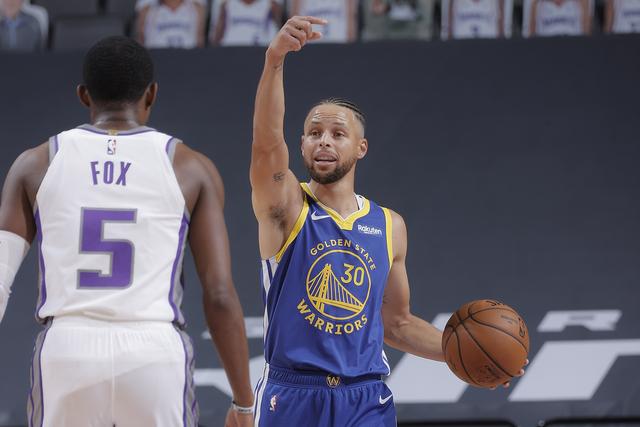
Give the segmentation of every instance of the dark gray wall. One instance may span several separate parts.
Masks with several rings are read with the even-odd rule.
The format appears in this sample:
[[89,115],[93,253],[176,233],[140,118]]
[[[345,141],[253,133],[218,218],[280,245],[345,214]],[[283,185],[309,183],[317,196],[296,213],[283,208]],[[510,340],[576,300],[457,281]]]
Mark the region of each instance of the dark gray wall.
[[[409,228],[409,267],[414,312],[430,320],[439,312],[450,312],[464,302],[478,298],[498,298],[519,309],[532,332],[532,361],[545,340],[640,339],[640,316],[638,312],[640,268],[640,142],[640,37],[611,38],[370,44],[347,46],[314,46],[288,58],[285,72],[287,99],[286,133],[292,155],[292,167],[304,179],[298,156],[299,135],[308,106],[322,97],[339,96],[353,98],[367,112],[370,153],[358,166],[357,191],[403,214]],[[232,247],[235,279],[247,316],[261,316],[255,221],[250,206],[248,177],[253,99],[264,53],[262,49],[231,48],[185,52],[154,52],[161,93],[150,125],[181,138],[214,159],[225,181],[227,198],[226,212]],[[1,176],[20,152],[58,132],[89,120],[73,93],[81,75],[82,53],[0,56],[0,133],[2,137]],[[458,403],[398,404],[399,419],[474,417],[508,418],[530,427],[538,419],[561,415],[640,413],[640,358],[632,357],[617,360],[591,400],[532,403],[509,402],[509,391],[466,390]],[[7,315],[0,328],[0,424],[23,422],[33,337],[38,328],[32,319],[36,293],[33,253],[18,275]],[[548,310],[617,309],[624,312],[614,331],[596,333],[577,326],[556,334],[537,333],[536,328]],[[198,337],[204,328],[196,276],[188,260],[186,309],[191,335]],[[228,401],[224,394],[211,386],[198,389],[204,425],[218,425]],[[201,368],[219,367],[211,345],[197,338],[197,366]],[[250,340],[252,358],[261,355],[260,339]],[[402,356],[391,351],[392,365]],[[425,387],[434,386],[424,377]]]

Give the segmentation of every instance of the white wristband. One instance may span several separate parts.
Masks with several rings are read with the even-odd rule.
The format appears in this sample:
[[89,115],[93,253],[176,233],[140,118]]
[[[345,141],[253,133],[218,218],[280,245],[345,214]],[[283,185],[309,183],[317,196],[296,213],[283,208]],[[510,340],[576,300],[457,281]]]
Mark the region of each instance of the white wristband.
[[16,274],[29,248],[29,244],[20,236],[11,232],[0,230],[0,322],[1,322],[5,312],[9,297],[11,293],[11,288]]
[[253,406],[245,407],[240,406],[235,403],[235,401],[232,401],[231,409],[240,414],[245,414],[249,415],[254,413],[254,409]]

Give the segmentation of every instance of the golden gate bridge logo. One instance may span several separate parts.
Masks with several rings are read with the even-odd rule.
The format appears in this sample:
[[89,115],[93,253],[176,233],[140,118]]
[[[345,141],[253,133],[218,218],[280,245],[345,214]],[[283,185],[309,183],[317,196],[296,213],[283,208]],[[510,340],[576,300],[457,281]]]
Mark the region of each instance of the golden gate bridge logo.
[[306,284],[308,297],[313,306],[322,314],[335,320],[345,320],[356,316],[364,309],[370,293],[371,279],[366,265],[360,257],[352,252],[344,250],[334,250],[320,256],[312,265],[307,276]]

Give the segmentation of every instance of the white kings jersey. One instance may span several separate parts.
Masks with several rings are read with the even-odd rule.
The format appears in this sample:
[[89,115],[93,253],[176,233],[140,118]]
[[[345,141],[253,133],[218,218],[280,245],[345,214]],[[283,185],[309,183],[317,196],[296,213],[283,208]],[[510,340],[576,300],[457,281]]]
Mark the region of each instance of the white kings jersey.
[[582,18],[583,14],[580,1],[578,0],[564,0],[559,5],[552,0],[541,0],[537,3],[536,26],[536,34],[543,36],[570,35],[582,35],[584,31],[582,23]]
[[499,34],[498,29],[500,17],[499,8],[499,0],[454,0],[453,4],[452,29],[452,38],[496,38]]
[[640,32],[640,0],[613,0],[613,19],[612,32],[617,33],[636,33]]
[[63,132],[50,139],[50,164],[36,196],[35,218],[39,251],[39,296],[36,317],[43,323],[47,318],[67,315],[82,316],[103,320],[130,321],[162,321],[184,323],[180,308],[183,292],[181,276],[185,242],[188,230],[189,218],[185,208],[185,201],[172,167],[172,159],[177,140],[147,127],[118,132],[109,132],[84,124],[78,128]]
[[226,18],[224,35],[221,44],[226,46],[257,45],[266,45],[276,33],[277,29],[271,15],[271,0],[256,0],[248,4],[241,0],[226,0]]
[[197,46],[198,19],[197,7],[192,0],[185,0],[177,9],[173,10],[160,2],[156,5],[151,6],[145,20],[144,31],[145,46],[149,48],[193,48]]
[[315,42],[328,43],[343,43],[348,41],[348,20],[350,19],[349,4],[349,0],[300,0],[300,8],[299,15],[304,16],[311,16],[326,19],[329,23],[316,29],[322,33],[323,37]]

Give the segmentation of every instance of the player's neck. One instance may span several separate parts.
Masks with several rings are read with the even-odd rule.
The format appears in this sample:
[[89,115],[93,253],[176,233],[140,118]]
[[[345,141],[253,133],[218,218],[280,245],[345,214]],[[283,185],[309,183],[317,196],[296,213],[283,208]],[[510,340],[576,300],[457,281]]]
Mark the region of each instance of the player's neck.
[[330,184],[321,184],[311,180],[309,187],[317,199],[323,204],[338,212],[344,219],[359,209],[358,203],[355,196],[353,179],[349,179],[346,176],[338,181]]
[[98,128],[104,129],[127,130],[142,126],[143,124],[139,122],[137,115],[133,110],[123,110],[121,111],[103,111],[92,113],[92,125]]

